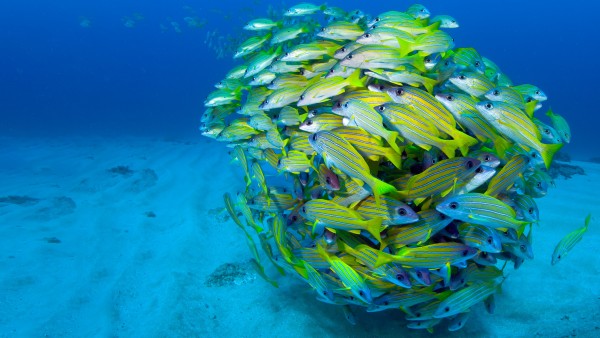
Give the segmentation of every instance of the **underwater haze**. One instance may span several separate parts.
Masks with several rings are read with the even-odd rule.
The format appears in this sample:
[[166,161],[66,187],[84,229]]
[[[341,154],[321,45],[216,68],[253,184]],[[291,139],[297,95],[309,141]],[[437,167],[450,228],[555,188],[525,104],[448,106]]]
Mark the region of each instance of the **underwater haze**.
[[[550,108],[569,122],[571,137],[550,163],[532,161],[537,152],[513,154],[496,162],[495,177],[476,193],[451,195],[447,201],[464,203],[471,197],[478,206],[491,203],[505,214],[486,223],[469,211],[465,217],[439,196],[464,185],[484,165],[475,159],[479,141],[453,126],[439,136],[442,142],[461,140],[464,146],[447,149],[430,164],[462,163],[456,172],[442,171],[423,176],[427,152],[421,144],[401,152],[395,140],[384,138],[398,163],[416,162],[414,170],[376,156],[366,164],[363,153],[331,160],[321,133],[308,147],[312,154],[298,157],[306,176],[280,165],[296,125],[276,124],[279,148],[267,145],[275,160],[264,151],[249,152],[250,135],[217,137],[225,124],[213,123],[207,98],[231,69],[247,60],[232,57],[239,45],[251,36],[264,34],[242,29],[252,18],[279,17],[297,1],[190,0],[56,1],[8,0],[0,2],[0,304],[0,337],[477,337],[600,337],[600,256],[596,255],[600,238],[600,159],[598,91],[600,40],[597,25],[600,1],[476,1],[387,1],[329,0],[325,4],[349,11],[359,9],[371,17],[387,11],[403,11],[416,2],[426,6],[432,15],[445,14],[457,19],[461,27],[445,30],[454,40],[454,48],[471,47],[494,62],[515,84],[534,84],[549,97],[535,116],[552,125],[545,112]],[[367,297],[349,284],[367,275],[366,263],[351,257],[364,253],[344,243],[339,252],[312,249],[327,241],[313,241],[322,210],[342,210],[337,191],[326,178],[338,180],[348,194],[344,203],[359,195],[349,189],[353,182],[364,195],[342,209],[378,208],[381,197],[407,207],[410,212],[396,224],[369,220],[369,228],[347,229],[329,224],[320,228],[332,247],[344,242],[380,244],[407,228],[386,226],[414,223],[430,227],[423,215],[430,211],[440,216],[439,237],[425,230],[404,252],[458,245],[469,250],[469,268],[478,265],[485,244],[458,239],[458,223],[473,232],[502,221],[520,231],[511,242],[496,242],[501,277],[479,274],[495,283],[463,283],[451,292],[447,283],[467,274],[467,257],[434,269],[426,263],[407,260],[414,289],[438,297],[417,274],[422,263],[446,298],[475,285],[487,296],[457,312],[457,316],[429,317],[434,322],[404,320],[422,307],[386,307],[384,293]],[[436,175],[455,178],[434,194],[401,197],[389,178],[401,172],[426,187]],[[302,267],[284,261],[287,246],[279,244],[282,237],[297,252],[311,252],[326,265],[309,270],[308,253]],[[322,204],[298,213],[311,240],[298,230],[276,229],[302,206],[321,199]],[[341,287],[320,298],[315,293],[314,281],[326,275]],[[400,251],[383,247],[376,251],[377,263],[392,264]],[[358,306],[328,305],[345,292]],[[291,196],[286,208],[271,205],[270,195]],[[344,86],[364,88],[357,71]],[[535,206],[535,217],[525,215],[521,202]],[[232,104],[235,108],[249,96],[238,93]],[[266,131],[252,125],[251,134],[267,135]],[[293,181],[293,192],[276,190]],[[360,212],[347,211],[341,218],[354,218]],[[246,121],[231,110],[229,120]],[[432,331],[410,329],[424,323]],[[387,190],[377,191],[376,177]],[[313,197],[310,186],[319,189],[319,197]],[[538,191],[532,182],[545,183]],[[348,150],[351,144],[333,145]],[[350,257],[354,264],[341,265]]]

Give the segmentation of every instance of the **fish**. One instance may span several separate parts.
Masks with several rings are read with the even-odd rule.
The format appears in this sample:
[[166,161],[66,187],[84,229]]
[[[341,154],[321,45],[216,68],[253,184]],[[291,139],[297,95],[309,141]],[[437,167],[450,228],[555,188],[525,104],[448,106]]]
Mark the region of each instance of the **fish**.
[[332,77],[316,82],[304,90],[297,101],[297,106],[305,106],[320,103],[333,97],[342,94],[345,88],[349,86],[362,87],[365,81],[360,78],[360,71],[356,69],[349,78],[337,77]]
[[351,267],[338,257],[328,254],[321,245],[317,245],[317,249],[319,253],[330,265],[332,270],[341,280],[344,285],[349,288],[353,295],[369,305],[372,301],[371,291],[363,278]]
[[486,195],[495,196],[504,192],[511,187],[519,176],[522,176],[530,165],[530,157],[520,154],[519,155],[512,156],[499,172],[491,179],[485,192]]
[[348,40],[353,40],[362,35],[364,31],[358,24],[341,20],[343,21],[334,21],[325,27],[322,27],[317,34],[318,37],[329,39],[341,41]]
[[458,22],[454,17],[447,15],[436,15],[429,21],[432,23],[440,22],[440,28],[456,28],[460,27],[459,23]]
[[529,84],[524,84],[511,87],[521,93],[524,97],[529,96],[533,98],[533,99],[537,101],[542,102],[548,99],[547,95],[540,89],[536,86]]
[[320,131],[309,136],[309,142],[316,152],[323,156],[325,162],[328,167],[334,166],[349,176],[365,182],[371,189],[377,201],[381,195],[397,191],[393,186],[378,179],[371,175],[369,168],[364,159],[349,142],[342,137],[331,131]]
[[582,239],[584,234],[588,231],[589,225],[591,221],[591,214],[588,214],[585,220],[585,225],[581,228],[575,230],[566,235],[555,247],[552,256],[551,264],[555,265],[565,258],[574,246]]
[[482,97],[491,90],[494,90],[495,84],[482,74],[478,72],[461,71],[449,78],[450,82],[465,92],[475,97]]
[[502,251],[502,245],[501,240],[498,234],[495,230],[483,225],[463,223],[459,228],[460,234],[460,238],[465,244],[483,251],[491,253],[498,253]]
[[289,16],[293,17],[300,16],[311,15],[316,13],[320,11],[324,11],[327,8],[326,5],[322,5],[318,6],[310,3],[302,3],[291,7],[287,10],[285,11],[284,16]]
[[350,99],[342,104],[340,108],[334,107],[333,112],[340,114],[349,119],[348,126],[356,126],[374,135],[380,136],[385,139],[392,149],[401,154],[401,152],[396,142],[398,136],[398,132],[387,130],[383,125],[383,119],[381,115],[366,102],[356,99]]
[[404,266],[415,268],[424,268],[431,269],[440,268],[448,264],[452,265],[460,262],[464,262],[473,257],[477,254],[478,250],[461,243],[447,242],[449,243],[436,243],[413,248],[407,247],[403,247],[394,255],[388,254],[384,252],[380,251],[379,256],[376,263],[376,267],[392,262],[396,262]]
[[328,200],[320,199],[312,199],[304,204],[300,209],[300,214],[309,221],[313,223],[313,233],[322,233],[324,227],[340,230],[349,231],[356,231],[365,230],[379,241],[381,241],[380,230],[382,223],[382,219],[377,217],[370,219],[364,218],[361,214],[356,211],[339,205]]
[[517,220],[515,211],[509,206],[497,199],[493,197],[479,193],[469,193],[460,195],[452,196],[448,197],[436,205],[436,210],[452,218],[466,222],[488,226],[495,229],[500,228],[509,228],[517,230],[517,232],[522,233],[524,227],[528,222],[521,220]]
[[408,224],[416,222],[419,218],[417,214],[411,207],[404,203],[386,196],[382,196],[378,205],[373,197],[369,196],[358,204],[355,210],[364,217],[369,218],[382,218],[382,225],[388,226]]
[[550,108],[546,113],[546,114],[551,120],[554,128],[558,133],[563,141],[570,144],[571,135],[570,128],[567,122],[563,117],[559,115],[554,113]]
[[441,302],[433,315],[434,318],[444,318],[467,312],[471,307],[487,298],[494,293],[495,293],[498,286],[493,280],[488,282],[479,282],[473,284],[453,293]]
[[315,133],[322,130],[332,130],[343,126],[343,117],[339,115],[333,114],[323,113],[325,114],[320,114],[311,118],[307,118],[299,127],[299,129],[310,133]]
[[390,147],[385,147],[380,139],[359,128],[353,127],[343,127],[341,126],[332,130],[345,139],[365,158],[378,161],[382,155],[389,160],[396,168],[401,168],[401,154],[400,154]]
[[419,219],[415,222],[405,226],[389,228],[384,243],[388,246],[397,249],[407,245],[424,243],[452,222],[452,219],[438,212],[434,208],[417,212]]
[[282,26],[282,22],[275,22],[270,19],[266,18],[261,18],[257,19],[254,19],[248,22],[242,29],[256,31],[266,30],[270,30],[273,28],[277,28]]
[[558,150],[562,148],[562,144],[544,144],[540,142],[541,136],[539,131],[535,125],[524,112],[503,102],[482,101],[477,103],[476,107],[485,119],[497,128],[499,132],[515,142],[532,148],[538,151],[541,155],[547,168],[549,168],[553,156]]

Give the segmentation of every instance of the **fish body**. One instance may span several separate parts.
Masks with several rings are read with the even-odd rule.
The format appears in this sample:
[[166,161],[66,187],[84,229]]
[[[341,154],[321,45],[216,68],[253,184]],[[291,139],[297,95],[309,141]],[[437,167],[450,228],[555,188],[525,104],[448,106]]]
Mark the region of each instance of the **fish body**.
[[561,261],[570,251],[582,238],[584,234],[588,231],[589,224],[591,220],[591,213],[586,218],[584,227],[575,230],[565,236],[556,246],[552,255],[552,259],[551,264],[554,265]]

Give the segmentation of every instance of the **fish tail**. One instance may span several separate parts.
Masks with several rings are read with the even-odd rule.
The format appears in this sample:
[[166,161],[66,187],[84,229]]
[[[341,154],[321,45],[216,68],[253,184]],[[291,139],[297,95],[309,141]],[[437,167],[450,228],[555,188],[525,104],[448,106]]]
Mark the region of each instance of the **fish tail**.
[[563,144],[542,144],[542,148],[541,155],[544,161],[547,170],[550,166],[554,155],[558,150],[562,148]]
[[493,141],[494,146],[500,158],[504,158],[507,150],[510,148],[510,142],[500,136],[497,136]]
[[346,80],[346,81],[349,86],[358,87],[363,87],[366,81],[367,77],[361,78],[360,79],[361,69],[356,69]]
[[457,144],[463,156],[467,156],[468,155],[469,147],[478,143],[477,139],[470,136],[464,133],[458,131],[452,134],[452,136]]
[[402,158],[399,152],[395,151],[392,149],[388,148],[388,150],[385,155],[388,159],[396,168],[401,169],[401,158]]
[[384,195],[390,193],[394,193],[397,191],[394,186],[391,185],[374,177],[373,178],[369,185],[370,185],[373,191],[374,196],[378,201],[378,199],[380,195]]
[[432,24],[426,27],[428,33],[430,33],[438,30],[441,24],[441,21],[437,21]]
[[[440,150],[450,159],[455,157],[456,153],[457,146],[456,142],[454,142],[450,140],[444,140],[441,145]],[[464,153],[462,147],[460,152],[464,155],[462,156],[467,156],[468,152],[468,146],[467,148],[467,152],[466,154]]]
[[394,262],[394,257],[391,255],[387,253],[380,251],[377,253],[378,256],[375,263],[374,268],[377,268],[385,264],[387,264],[393,262]]
[[388,142],[392,149],[398,153],[402,153],[401,152],[396,142],[396,140],[398,137],[398,132],[392,131],[387,134],[386,141]]
[[[525,112],[529,118],[533,118],[534,112],[537,105],[539,101],[535,100],[525,104]],[[551,116],[547,114],[548,113],[545,113],[549,116]]]
[[381,217],[376,217],[374,218],[366,221],[366,230],[380,243],[382,242],[381,235],[380,237],[380,232],[382,221]]
[[426,70],[424,62],[424,57],[423,57],[418,54],[413,55],[415,56],[411,56],[412,60],[411,64],[416,68],[422,72],[425,72]]
[[423,85],[430,94],[433,94],[433,88],[437,83],[437,81],[433,79],[428,78],[424,78],[423,81]]
[[413,45],[413,44],[405,40],[398,38],[397,38],[399,46],[399,50],[400,56],[405,56],[407,55],[414,50]]

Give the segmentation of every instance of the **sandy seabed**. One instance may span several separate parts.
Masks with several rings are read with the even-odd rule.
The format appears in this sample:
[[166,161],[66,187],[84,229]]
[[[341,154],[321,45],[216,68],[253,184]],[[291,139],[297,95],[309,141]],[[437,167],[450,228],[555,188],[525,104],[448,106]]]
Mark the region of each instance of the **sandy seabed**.
[[[224,212],[222,198],[224,192],[234,193],[242,188],[241,170],[231,164],[225,146],[206,139],[187,140],[135,138],[115,138],[32,139],[2,138],[0,142],[0,337],[315,337],[600,337],[600,164],[581,162],[570,163],[583,168],[587,174],[557,180],[547,197],[537,200],[541,216],[541,223],[534,228],[534,261],[528,261],[518,270],[507,269],[509,276],[496,300],[496,312],[488,315],[481,304],[475,306],[465,327],[457,332],[448,332],[441,324],[433,334],[407,329],[401,311],[370,313],[355,308],[357,326],[349,325],[340,308],[317,301],[313,292],[302,282],[289,276],[279,277],[271,267],[266,270],[281,286],[276,289],[257,276],[248,263],[251,257],[243,235]],[[590,212],[595,216],[585,237],[560,264],[551,267],[550,258],[555,245],[565,234],[583,225],[584,218]]]

